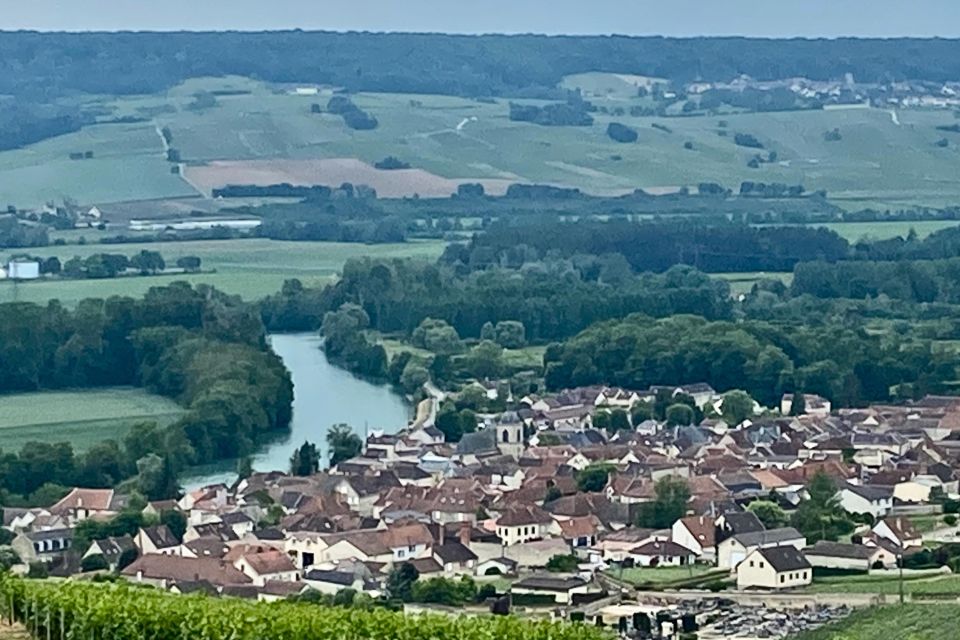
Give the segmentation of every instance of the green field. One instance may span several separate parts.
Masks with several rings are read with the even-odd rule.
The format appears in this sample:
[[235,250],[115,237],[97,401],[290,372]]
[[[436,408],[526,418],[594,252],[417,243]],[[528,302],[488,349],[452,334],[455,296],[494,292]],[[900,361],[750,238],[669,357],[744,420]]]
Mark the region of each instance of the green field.
[[955,640],[960,637],[960,632],[957,627],[957,619],[960,614],[960,605],[945,605],[914,604],[901,606],[890,606],[858,610],[847,618],[813,631],[804,632],[790,637],[789,640]]
[[883,240],[898,237],[906,238],[912,228],[919,238],[924,238],[937,231],[944,229],[960,226],[960,222],[948,220],[930,220],[909,222],[904,221],[864,222],[846,222],[809,225],[827,228],[833,231],[850,242],[855,242],[864,238],[876,240]]
[[[895,571],[887,575],[882,576],[868,575],[819,577],[805,591],[816,593],[870,593],[892,595],[899,594],[899,580]],[[906,576],[904,580],[904,592],[917,596],[929,596],[933,597],[952,596],[960,597],[960,575],[949,575],[923,576]]]
[[[667,583],[707,574],[717,569],[708,565],[696,564],[682,567],[657,567],[653,568],[639,567],[624,569],[622,573],[622,580],[634,584],[650,584]],[[620,572],[615,569],[610,571],[611,576],[620,578]]]
[[[0,450],[16,451],[29,441],[52,442],[70,442],[76,450],[83,450],[103,440],[121,438],[132,424],[145,421],[156,421],[164,425],[175,421],[183,412],[182,408],[170,399],[150,394],[140,389],[128,388],[112,388],[95,390],[31,393],[0,396]],[[83,420],[76,420],[76,416],[83,416]]]
[[[377,117],[381,125],[375,131],[353,131],[336,116],[310,113],[313,102],[325,105],[330,95],[298,96],[243,78],[194,79],[161,95],[90,97],[80,102],[117,115],[151,118],[148,123],[99,125],[21,149],[0,153],[0,202],[35,206],[67,196],[86,204],[195,194],[191,186],[169,171],[157,127],[169,127],[185,162],[198,163],[215,160],[353,158],[373,162],[390,154],[444,177],[465,179],[502,178],[576,186],[595,193],[618,193],[636,188],[665,189],[711,180],[735,188],[744,180],[803,184],[811,189],[824,189],[843,206],[853,209],[874,206],[889,208],[918,202],[935,206],[960,203],[960,137],[935,130],[935,126],[955,122],[950,112],[911,110],[895,114],[881,108],[672,117],[597,116],[593,127],[549,127],[510,121],[508,99],[490,103],[447,96],[396,94],[357,94],[353,101]],[[588,74],[579,80],[600,92],[612,90],[614,96],[596,100],[602,105],[629,107],[649,99],[630,98],[631,84],[609,74]],[[734,145],[733,134],[751,133],[779,157],[752,170],[746,163],[757,151]],[[199,112],[188,107],[198,90],[248,90],[244,95],[219,96],[217,106]],[[635,127],[641,136],[636,144],[615,144],[604,132],[612,120]],[[69,152],[94,150],[93,160],[69,161]],[[822,133],[839,127],[843,140],[827,143]],[[944,149],[933,144],[945,135],[954,143]],[[652,124],[665,125],[671,132],[655,129]]]
[[[170,265],[179,257],[190,255],[201,257],[204,271],[216,271],[202,274],[118,278],[106,280],[55,280],[20,283],[0,282],[0,303],[16,300],[42,303],[52,299],[60,299],[64,304],[71,305],[84,298],[117,295],[142,296],[149,288],[180,280],[210,284],[229,293],[240,295],[246,299],[256,299],[277,292],[285,279],[298,278],[307,286],[316,286],[329,282],[338,274],[346,260],[352,257],[420,257],[432,260],[439,256],[445,244],[440,241],[418,241],[400,244],[363,245],[350,243],[286,242],[260,239],[106,245],[92,244],[36,249],[33,254],[45,257],[55,255],[63,261],[74,256],[85,257],[98,252],[133,254],[145,249],[159,251]],[[11,254],[0,252],[0,263]]]

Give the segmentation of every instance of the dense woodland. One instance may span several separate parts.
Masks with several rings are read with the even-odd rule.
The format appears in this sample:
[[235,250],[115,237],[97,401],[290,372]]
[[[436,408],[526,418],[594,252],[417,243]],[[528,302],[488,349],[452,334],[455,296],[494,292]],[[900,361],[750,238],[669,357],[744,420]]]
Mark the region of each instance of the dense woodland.
[[796,39],[704,38],[536,36],[344,33],[290,31],[267,33],[47,33],[21,32],[0,34],[0,94],[31,95],[45,98],[77,91],[101,94],[151,93],[167,89],[189,77],[234,75],[255,76],[268,81],[329,83],[351,90],[434,93],[473,96],[510,95],[548,96],[564,75],[593,71],[631,73],[677,80],[728,81],[742,74],[763,80],[803,76],[820,80],[841,78],[848,72],[861,83],[908,79],[938,81],[960,78],[960,41],[943,39]]
[[954,381],[958,357],[935,350],[929,344],[898,336],[886,339],[873,337],[860,330],[838,326],[777,326],[753,321],[737,323],[711,322],[696,317],[673,317],[656,321],[646,316],[636,315],[596,325],[569,341],[548,349],[545,357],[547,386],[557,389],[594,384],[613,384],[637,389],[670,381],[707,381],[720,390],[742,388],[767,406],[776,406],[781,393],[797,391],[820,394],[843,406],[856,406],[872,401],[887,401],[893,398],[906,399],[945,390],[944,383]]
[[524,222],[504,221],[492,225],[485,233],[475,235],[469,245],[451,244],[442,256],[445,263],[464,265],[473,270],[502,265],[518,268],[529,262],[537,262],[551,255],[622,255],[635,271],[664,271],[677,264],[686,264],[708,272],[790,271],[797,262],[815,260],[836,261],[850,256],[849,243],[834,232],[821,228],[793,226],[761,227],[721,222],[708,224],[684,220],[633,223],[625,220],[603,221],[580,221],[562,224],[554,220],[541,219]]
[[175,473],[186,465],[249,453],[267,434],[286,427],[291,416],[292,388],[288,372],[266,345],[264,328],[257,314],[241,302],[200,284],[196,289],[184,283],[153,289],[141,300],[117,297],[84,300],[73,311],[53,302],[44,307],[28,303],[0,304],[0,393],[125,385],[138,385],[176,400],[187,410],[182,418],[166,429],[144,424],[124,443],[108,442],[76,457],[68,444],[54,445],[27,444],[21,452],[0,452],[0,491],[23,496],[31,494],[47,483],[109,486],[145,471],[139,467],[160,464],[161,485],[167,489],[150,489],[150,494],[163,493],[175,485]]

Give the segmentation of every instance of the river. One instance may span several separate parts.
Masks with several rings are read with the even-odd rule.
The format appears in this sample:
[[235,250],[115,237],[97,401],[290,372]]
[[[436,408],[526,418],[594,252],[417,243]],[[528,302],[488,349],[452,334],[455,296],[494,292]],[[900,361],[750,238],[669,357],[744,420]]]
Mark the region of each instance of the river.
[[[331,425],[342,423],[350,424],[361,437],[366,431],[381,430],[391,434],[405,427],[412,411],[404,399],[387,386],[373,384],[331,364],[320,347],[320,338],[315,334],[275,334],[268,337],[271,347],[290,371],[294,387],[293,409],[290,430],[264,445],[252,458],[255,471],[288,470],[290,457],[295,449],[306,440],[319,445],[325,462],[327,453],[325,435]],[[237,460],[230,460],[195,468],[182,479],[182,484],[188,489],[219,482],[232,483],[236,478]]]

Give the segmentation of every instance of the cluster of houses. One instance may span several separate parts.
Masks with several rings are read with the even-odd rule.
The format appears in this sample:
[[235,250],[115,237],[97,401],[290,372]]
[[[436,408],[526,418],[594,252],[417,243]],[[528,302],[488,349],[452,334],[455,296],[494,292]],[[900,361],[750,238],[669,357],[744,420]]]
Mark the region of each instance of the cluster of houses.
[[[12,545],[24,562],[46,562],[70,574],[92,555],[130,580],[181,593],[200,591],[272,600],[312,589],[329,594],[348,588],[375,596],[382,595],[390,570],[405,562],[414,565],[421,578],[471,576],[479,580],[505,576],[512,580],[511,593],[550,597],[559,605],[575,604],[604,593],[602,570],[612,565],[654,567],[706,564],[730,571],[740,589],[788,589],[810,584],[815,567],[869,571],[897,566],[898,557],[919,551],[923,540],[906,514],[935,510],[940,497],[957,495],[960,463],[960,398],[930,397],[911,405],[824,412],[822,399],[808,397],[806,415],[765,417],[733,426],[712,418],[696,426],[669,426],[652,420],[612,435],[591,426],[590,416],[608,407],[630,407],[647,393],[597,388],[573,390],[548,398],[526,398],[517,410],[481,417],[482,428],[450,444],[436,427],[419,425],[394,434],[369,435],[362,453],[328,471],[304,478],[280,472],[254,474],[231,485],[215,485],[192,491],[175,501],[147,504],[148,515],[177,510],[187,522],[182,537],[163,524],[141,528],[135,535],[95,540],[82,554],[73,550],[73,529],[84,519],[109,519],[127,508],[127,499],[111,490],[74,489],[61,501],[46,509],[5,509],[2,525],[16,535]],[[789,511],[807,498],[806,484],[821,471],[836,482],[840,506],[865,522],[852,543],[820,542],[812,544],[794,527],[767,528],[747,506],[756,499],[773,500]],[[636,526],[644,504],[656,500],[656,483],[667,476],[683,480],[691,493],[685,514],[664,530]],[[578,490],[578,472],[598,463],[612,470],[603,489],[588,493]],[[576,572],[546,573],[551,557],[576,556]],[[706,384],[675,389],[705,404],[717,398]],[[550,445],[538,444],[547,432],[553,435]]]

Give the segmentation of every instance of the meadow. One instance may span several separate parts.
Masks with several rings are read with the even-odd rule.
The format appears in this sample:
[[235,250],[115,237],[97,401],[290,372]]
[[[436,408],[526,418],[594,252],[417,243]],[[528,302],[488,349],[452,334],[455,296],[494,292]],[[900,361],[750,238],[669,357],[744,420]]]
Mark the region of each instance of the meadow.
[[662,583],[668,583],[704,575],[712,572],[716,572],[716,568],[708,565],[696,564],[682,567],[635,567],[623,570],[621,575],[620,571],[616,569],[609,570],[610,575],[617,578],[621,578],[625,581],[634,584],[643,584],[656,585]]
[[[900,585],[896,572],[891,572],[890,575],[864,575],[819,577],[804,591],[814,593],[869,593],[895,595],[899,593]],[[937,575],[906,576],[903,583],[904,593],[920,597],[942,597],[946,596],[960,597],[960,576],[951,574]]]
[[[56,256],[63,261],[74,256],[84,257],[102,252],[132,255],[144,249],[160,252],[170,265],[183,256],[201,257],[204,273],[125,277],[102,280],[53,280],[19,283],[0,281],[0,302],[20,301],[42,303],[56,298],[69,307],[85,298],[118,295],[139,297],[152,287],[162,286],[174,281],[210,284],[228,293],[238,295],[248,300],[255,300],[279,291],[285,279],[299,278],[305,286],[321,286],[334,280],[347,259],[354,257],[415,257],[434,260],[442,253],[445,243],[441,241],[415,241],[399,244],[366,245],[353,243],[289,242],[260,239],[229,240],[107,245],[93,244],[46,247],[32,252],[41,257]],[[5,262],[12,252],[0,252],[0,262]]]
[[960,612],[960,606],[953,604],[911,604],[902,606],[889,606],[859,610],[844,619],[812,631],[804,632],[793,636],[788,640],[893,640],[946,640],[960,637],[956,625],[957,616]]
[[[351,98],[380,121],[377,130],[359,131],[348,129],[338,115],[311,112],[312,104],[326,105],[330,92],[304,97],[245,78],[193,79],[161,95],[88,97],[84,103],[117,117],[130,116],[149,119],[136,124],[102,124],[18,150],[0,153],[0,201],[33,206],[68,196],[84,204],[194,195],[195,188],[168,169],[158,128],[169,127],[173,145],[189,166],[216,161],[283,161],[283,171],[310,177],[310,163],[298,169],[295,161],[355,158],[370,164],[391,154],[419,169],[453,180],[500,180],[554,183],[578,187],[595,194],[622,193],[639,187],[658,192],[710,180],[736,189],[742,181],[801,183],[810,189],[826,189],[831,199],[851,209],[869,206],[892,208],[919,203],[938,206],[960,202],[960,184],[955,180],[960,164],[960,137],[934,128],[956,121],[949,112],[929,110],[891,111],[870,108],[682,117],[640,117],[597,114],[591,127],[548,127],[509,120],[509,99],[477,100],[437,95],[362,93]],[[593,99],[597,106],[615,109],[648,104],[649,99],[630,97],[634,77],[589,77],[567,81],[610,90]],[[777,152],[776,161],[749,168],[746,163],[759,151],[735,145],[734,133],[754,134],[765,147],[760,153]],[[640,139],[632,145],[613,142],[605,132],[613,120],[636,128]],[[198,91],[219,91],[216,106],[200,109],[191,106]],[[69,161],[69,152],[89,149],[96,152],[92,160]],[[843,139],[827,142],[823,133],[839,128]],[[415,193],[424,174],[412,175],[408,195]],[[390,193],[403,193],[402,176],[396,176]],[[946,148],[934,144],[946,135],[951,142]]]
[[[152,421],[165,425],[173,422],[183,413],[182,408],[170,399],[150,394],[140,389],[130,388],[112,388],[75,391],[42,392],[7,395],[0,395],[0,449],[17,452],[25,443],[33,441],[53,443],[69,441],[78,452],[104,440],[121,438],[132,425],[139,422]],[[78,421],[75,416],[84,416]]]

